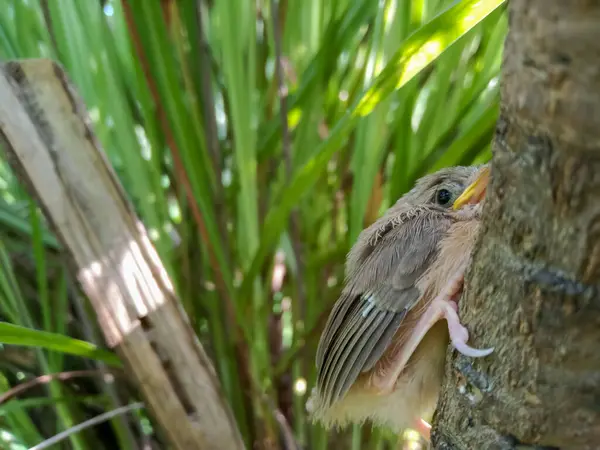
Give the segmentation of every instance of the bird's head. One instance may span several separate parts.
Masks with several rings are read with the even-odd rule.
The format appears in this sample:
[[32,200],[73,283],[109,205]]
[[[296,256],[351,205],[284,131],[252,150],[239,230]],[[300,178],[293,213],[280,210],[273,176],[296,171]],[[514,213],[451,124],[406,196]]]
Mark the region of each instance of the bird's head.
[[450,210],[458,210],[466,205],[480,203],[484,198],[489,180],[489,164],[477,166],[458,166],[442,169],[432,174],[425,176],[418,180],[414,188],[403,197],[401,201],[414,206],[430,206]]
[[452,216],[458,220],[466,220],[480,217],[484,197],[489,179],[489,164],[478,166],[458,166],[445,168],[419,179],[413,189],[400,198],[382,217],[361,232],[355,244],[348,255],[346,268],[348,274],[357,270],[380,242],[401,224],[413,220],[416,226],[413,230],[416,239],[425,234],[424,229],[435,229],[434,221]]

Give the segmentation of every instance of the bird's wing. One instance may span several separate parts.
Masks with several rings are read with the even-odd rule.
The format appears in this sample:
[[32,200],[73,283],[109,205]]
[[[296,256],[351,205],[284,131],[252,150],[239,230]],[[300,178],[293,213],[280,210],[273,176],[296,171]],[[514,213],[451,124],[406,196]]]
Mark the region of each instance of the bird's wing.
[[381,357],[391,342],[408,310],[416,304],[422,295],[415,283],[424,274],[437,254],[439,242],[453,222],[449,217],[438,212],[422,211],[418,214],[407,213],[388,218],[381,224],[370,227],[357,243],[362,247],[353,250],[348,258],[355,258],[347,278],[348,282],[340,298],[334,306],[324,330],[317,352],[318,388],[322,400],[327,406],[344,396],[360,373],[370,370]]

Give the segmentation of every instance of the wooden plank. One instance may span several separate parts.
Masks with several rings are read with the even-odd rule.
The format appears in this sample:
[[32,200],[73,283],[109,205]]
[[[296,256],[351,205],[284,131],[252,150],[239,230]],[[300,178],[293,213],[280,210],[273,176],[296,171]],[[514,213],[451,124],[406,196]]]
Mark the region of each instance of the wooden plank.
[[38,201],[66,250],[71,268],[91,302],[108,345],[116,349],[141,392],[148,407],[173,448],[182,450],[203,449],[243,449],[244,445],[230,410],[224,399],[213,367],[192,329],[144,227],[138,219],[90,126],[85,108],[63,70],[49,59],[6,62],[0,71],[0,137],[11,166]]

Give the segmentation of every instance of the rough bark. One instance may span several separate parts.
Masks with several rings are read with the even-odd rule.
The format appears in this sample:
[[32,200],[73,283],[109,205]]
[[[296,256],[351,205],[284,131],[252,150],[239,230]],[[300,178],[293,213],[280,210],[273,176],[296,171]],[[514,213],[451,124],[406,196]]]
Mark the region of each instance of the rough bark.
[[434,449],[499,449],[554,448],[578,450],[600,448],[600,5],[600,0],[511,0],[509,4],[509,29],[503,61],[501,116],[497,126],[493,150],[492,179],[484,211],[483,227],[467,277],[460,312],[470,331],[473,344],[479,347],[495,346],[495,352],[485,359],[473,360],[448,352],[445,383],[434,421],[432,441]]
[[204,449],[243,449],[244,445],[228,406],[222,397],[214,369],[193,331],[176,297],[173,287],[143,226],[137,218],[87,122],[84,108],[61,68],[46,59],[7,63],[0,69],[0,141],[13,168],[38,201],[66,250],[72,270],[92,303],[107,343],[119,353],[128,373],[138,386],[147,406],[162,430],[170,448],[181,450]]

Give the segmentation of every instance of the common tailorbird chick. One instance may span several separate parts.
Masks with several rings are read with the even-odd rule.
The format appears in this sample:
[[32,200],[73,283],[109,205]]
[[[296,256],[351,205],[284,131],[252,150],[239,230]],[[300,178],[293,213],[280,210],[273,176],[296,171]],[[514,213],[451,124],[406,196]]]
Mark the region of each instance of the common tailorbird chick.
[[477,350],[468,345],[468,331],[459,321],[457,302],[479,226],[482,204],[489,177],[488,165],[475,167],[451,167],[421,178],[413,189],[401,198],[378,220],[362,232],[347,258],[345,287],[333,308],[320,340],[316,359],[317,383],[306,406],[313,418],[327,427],[372,421],[399,431],[408,427],[415,428],[429,440],[429,425],[421,419],[431,415],[436,405],[443,377],[445,354],[449,341],[460,352],[473,358],[489,355],[494,349]]

